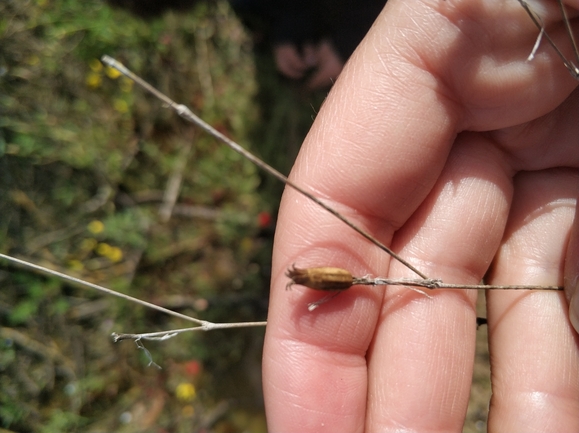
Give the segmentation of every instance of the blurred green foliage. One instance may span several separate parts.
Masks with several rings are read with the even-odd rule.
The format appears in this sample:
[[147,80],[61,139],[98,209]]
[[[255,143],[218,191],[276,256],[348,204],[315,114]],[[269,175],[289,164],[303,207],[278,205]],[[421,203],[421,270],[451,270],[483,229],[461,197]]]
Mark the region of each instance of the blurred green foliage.
[[[167,13],[144,21],[101,0],[2,0],[0,8],[0,250],[181,312],[216,322],[252,321],[265,319],[274,215],[282,185],[258,172],[251,164],[188,124],[98,60],[104,54],[111,55],[178,102],[185,104],[211,125],[256,152],[282,172],[287,172],[326,92],[311,95],[277,75],[267,45],[254,52],[252,42],[224,0],[200,2],[193,9]],[[130,341],[114,344],[109,339],[110,332],[149,332],[186,327],[182,321],[57,280],[44,277],[0,262],[0,429],[22,432],[192,432],[265,432],[260,385],[260,364],[263,328],[183,334],[169,341],[145,343],[151,357],[163,370],[148,366],[150,359]],[[486,415],[487,397],[476,406],[472,424]],[[174,208],[168,198],[172,181],[179,186]],[[488,384],[487,369],[477,373]],[[488,356],[476,365],[488,365]]]
[[[263,320],[265,315],[272,228],[260,223],[259,213],[271,213],[277,204],[257,193],[263,181],[251,164],[186,123],[98,60],[105,53],[117,58],[156,87],[192,109],[206,121],[247,147],[258,120],[256,73],[251,41],[225,1],[200,3],[187,12],[169,12],[145,22],[100,0],[5,0],[0,5],[0,250],[188,314],[219,321]],[[264,431],[260,406],[259,363],[263,330],[242,330],[216,336],[186,335],[165,342],[146,344],[154,360],[163,370],[147,367],[148,361],[132,342],[110,343],[109,332],[148,332],[189,326],[178,320],[68,284],[0,264],[0,427],[19,432],[192,431],[211,424],[218,431],[241,431],[255,424]],[[171,182],[178,184],[176,205],[171,206]],[[238,416],[241,408],[258,409],[257,415]],[[222,371],[238,371],[237,378],[221,376]],[[168,208],[168,218],[158,212]]]

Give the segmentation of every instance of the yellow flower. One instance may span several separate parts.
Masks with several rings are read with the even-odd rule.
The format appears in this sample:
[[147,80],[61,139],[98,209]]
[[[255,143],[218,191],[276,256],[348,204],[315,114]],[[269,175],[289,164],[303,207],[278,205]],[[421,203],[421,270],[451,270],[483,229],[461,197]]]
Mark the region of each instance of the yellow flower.
[[107,66],[105,70],[106,75],[110,78],[112,79],[116,79],[120,76],[122,75],[118,70],[109,66]]
[[96,253],[102,256],[108,257],[112,248],[109,244],[105,243],[99,243],[96,248]]
[[194,385],[190,383],[181,383],[177,386],[176,391],[176,395],[179,400],[184,401],[191,401],[195,398],[196,394],[196,391]]
[[101,221],[97,220],[93,220],[87,225],[87,229],[93,234],[97,234],[101,233],[104,229],[104,225]]
[[69,269],[76,271],[80,271],[84,269],[84,266],[82,262],[78,260],[74,259],[70,260],[69,259],[68,265]]
[[100,75],[96,73],[92,72],[87,75],[86,79],[86,83],[89,87],[93,88],[97,88],[101,85],[102,81],[102,79]]
[[92,71],[97,72],[101,71],[103,67],[103,66],[100,60],[96,59],[92,59],[89,63],[89,66]]
[[113,262],[117,262],[121,261],[123,257],[123,253],[121,249],[117,247],[111,247],[106,256],[109,259]]
[[108,244],[103,242],[98,244],[95,250],[97,254],[107,258],[113,262],[117,262],[121,261],[123,257],[123,253],[121,249],[117,247],[114,247]]
[[113,104],[116,111],[117,111],[120,113],[124,113],[128,112],[129,108],[127,102],[121,99],[116,99]]

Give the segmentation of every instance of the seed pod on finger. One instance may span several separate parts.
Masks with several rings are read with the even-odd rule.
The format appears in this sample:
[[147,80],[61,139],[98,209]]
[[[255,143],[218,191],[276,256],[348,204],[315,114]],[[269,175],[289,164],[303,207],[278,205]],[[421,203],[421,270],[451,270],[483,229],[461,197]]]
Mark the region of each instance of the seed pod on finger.
[[322,267],[301,269],[294,266],[285,273],[291,280],[286,286],[287,290],[294,284],[302,285],[314,289],[331,291],[338,290],[345,290],[353,285],[353,277],[351,273],[344,269],[332,267]]

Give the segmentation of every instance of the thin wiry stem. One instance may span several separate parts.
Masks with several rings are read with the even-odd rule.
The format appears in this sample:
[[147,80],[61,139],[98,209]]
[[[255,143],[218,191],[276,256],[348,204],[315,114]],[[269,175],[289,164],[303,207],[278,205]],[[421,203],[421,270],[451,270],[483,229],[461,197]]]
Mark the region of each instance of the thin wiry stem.
[[442,280],[432,279],[419,280],[415,279],[391,279],[379,277],[374,278],[370,277],[354,277],[352,285],[398,285],[414,287],[420,287],[432,290],[437,289],[463,289],[504,290],[552,290],[559,291],[564,290],[564,286],[521,285],[494,285],[474,284],[470,285],[466,284],[456,284],[444,283]]
[[[446,284],[439,280],[430,279],[404,259],[384,245],[375,238],[309,192],[291,181],[278,171],[212,127],[197,116],[187,107],[177,103],[132,72],[119,62],[109,56],[104,55],[100,60],[134,81],[170,107],[183,118],[197,125],[210,134],[285,184],[294,189],[332,214],[414,272],[422,278],[414,280],[392,280],[380,278],[372,280],[357,277],[354,284],[381,285],[398,285],[422,287],[430,289],[442,288],[455,289],[520,290],[562,290],[562,287],[554,286],[524,285],[505,286]],[[542,27],[524,1],[519,0],[541,29]],[[545,32],[546,37],[553,43]],[[303,283],[294,281],[298,285]]]
[[[115,296],[129,301],[164,313],[175,317],[196,323],[200,326],[191,329],[206,331],[217,329],[245,327],[265,326],[267,322],[261,322],[215,323],[191,317],[142,300],[104,287],[99,285],[82,280],[54,270],[3,254],[0,254],[0,258],[7,260],[13,263],[50,275],[55,276],[63,280],[91,288],[111,296]],[[149,334],[121,334],[113,333],[112,336],[115,341],[129,338],[136,339]],[[116,338],[120,335],[131,335],[131,337],[121,338]],[[159,334],[173,333],[176,331],[165,331]]]
[[[299,269],[294,267],[287,274],[291,281],[287,287],[296,284],[319,290],[335,292],[308,304],[308,310],[312,311],[354,285],[368,285],[372,286],[391,285],[404,286],[430,298],[432,297],[418,287],[432,290],[436,289],[499,290],[524,290],[561,291],[565,288],[561,286],[515,285],[453,284],[445,283],[440,279],[392,279],[380,277],[373,278],[368,276],[360,277],[354,277],[346,270],[335,268],[321,268]],[[477,318],[477,324],[487,323],[485,318]],[[325,274],[329,275],[326,279]]]
[[163,341],[174,337],[179,334],[187,332],[206,331],[221,329],[260,327],[267,325],[265,321],[258,321],[256,322],[219,323],[206,322],[201,326],[164,331],[148,333],[133,334],[127,333],[113,333],[112,336],[114,342],[130,339],[137,340],[143,339],[144,340],[161,340]]
[[374,244],[422,278],[426,279],[427,276],[375,238],[370,234],[355,224],[312,194],[300,186],[291,181],[284,175],[245,149],[237,143],[218,131],[193,113],[189,108],[182,104],[178,104],[161,92],[156,89],[116,60],[109,56],[105,55],[100,60],[105,64],[115,69],[132,80],[166,104],[171,108],[180,116],[186,120],[198,126],[211,135],[228,146],[265,171],[318,205],[336,217]]
[[[569,18],[568,17],[567,12],[562,0],[558,0],[558,2],[568,35],[571,42],[577,63],[579,64],[579,51],[574,34],[571,27]],[[575,70],[577,71],[577,66],[575,66]]]
[[[569,60],[565,56],[545,30],[542,20],[530,7],[525,0],[518,0],[533,22],[541,32],[541,36],[545,38],[549,43],[563,62],[564,65],[575,79],[579,80],[579,67]],[[565,8],[561,0],[558,0],[569,36],[574,49],[575,54],[577,57],[579,63],[579,55],[568,17],[566,13]]]

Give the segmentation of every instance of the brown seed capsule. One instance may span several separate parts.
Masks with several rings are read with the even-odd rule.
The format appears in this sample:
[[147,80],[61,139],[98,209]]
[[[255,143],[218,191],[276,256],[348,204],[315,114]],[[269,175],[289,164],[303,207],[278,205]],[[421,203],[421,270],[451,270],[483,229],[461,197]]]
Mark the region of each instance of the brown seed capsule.
[[301,269],[294,266],[286,271],[286,276],[292,280],[286,287],[287,290],[291,285],[296,284],[302,285],[317,290],[345,290],[352,286],[353,282],[353,275],[348,271],[340,268],[328,267],[324,267]]

